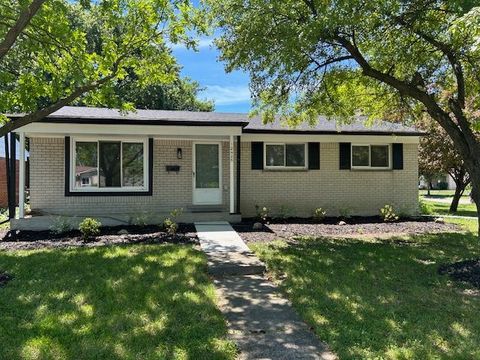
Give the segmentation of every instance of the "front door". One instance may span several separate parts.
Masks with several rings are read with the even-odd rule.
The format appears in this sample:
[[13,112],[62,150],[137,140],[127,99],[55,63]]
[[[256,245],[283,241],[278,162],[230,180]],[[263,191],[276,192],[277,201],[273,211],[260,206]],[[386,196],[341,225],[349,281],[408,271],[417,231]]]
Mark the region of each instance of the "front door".
[[221,176],[221,147],[220,143],[194,143],[193,172],[193,205],[218,205],[222,203]]

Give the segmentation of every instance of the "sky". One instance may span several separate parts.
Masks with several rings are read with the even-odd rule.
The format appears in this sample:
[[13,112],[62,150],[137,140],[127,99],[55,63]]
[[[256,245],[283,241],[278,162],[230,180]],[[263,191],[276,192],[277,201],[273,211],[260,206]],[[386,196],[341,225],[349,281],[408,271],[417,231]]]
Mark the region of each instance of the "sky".
[[182,45],[172,45],[173,53],[182,67],[182,75],[190,78],[198,82],[204,90],[199,97],[202,99],[209,99],[215,101],[215,112],[237,112],[246,113],[250,111],[251,103],[249,87],[249,76],[245,73],[240,71],[236,71],[229,73],[225,73],[224,64],[218,60],[220,52],[213,43],[213,38],[201,38],[198,42],[198,47],[197,51],[187,49]]

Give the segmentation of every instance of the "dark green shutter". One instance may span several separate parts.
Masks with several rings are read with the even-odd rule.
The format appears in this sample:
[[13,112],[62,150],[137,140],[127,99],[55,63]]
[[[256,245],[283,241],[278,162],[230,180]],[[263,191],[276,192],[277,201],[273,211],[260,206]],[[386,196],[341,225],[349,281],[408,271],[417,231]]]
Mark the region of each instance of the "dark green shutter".
[[251,169],[254,170],[263,170],[263,161],[264,157],[263,153],[264,149],[263,142],[252,142],[251,145]]
[[339,146],[339,169],[342,170],[347,170],[351,168],[351,143],[340,143]]
[[392,166],[394,170],[403,170],[404,167],[403,162],[403,144],[401,143],[395,143],[393,144],[392,145],[392,150],[393,166]]
[[320,168],[320,143],[316,142],[309,142],[308,145],[308,169],[313,170],[319,170]]

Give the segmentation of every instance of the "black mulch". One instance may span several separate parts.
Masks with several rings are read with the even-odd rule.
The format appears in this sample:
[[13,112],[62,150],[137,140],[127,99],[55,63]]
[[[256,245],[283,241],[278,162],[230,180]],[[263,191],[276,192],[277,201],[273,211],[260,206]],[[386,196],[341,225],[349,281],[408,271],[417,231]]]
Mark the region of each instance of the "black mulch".
[[473,259],[459,262],[447,265],[443,265],[438,268],[438,273],[442,275],[449,275],[450,278],[456,281],[465,282],[478,289],[480,289],[480,259]]
[[233,227],[240,235],[245,242],[269,242],[279,238],[290,239],[294,237],[301,236],[322,237],[320,236],[339,237],[361,237],[365,236],[374,237],[383,237],[432,233],[459,231],[459,229],[456,225],[452,224],[436,222],[431,219],[425,218],[411,219],[389,223],[385,223],[378,217],[355,217],[346,220],[346,225],[337,225],[341,219],[337,218],[327,218],[321,223],[316,223],[309,219],[291,219],[265,224],[261,230],[253,230],[254,221],[246,221]]
[[5,286],[9,281],[13,279],[13,277],[12,275],[7,273],[0,270],[0,287]]
[[[54,234],[49,231],[0,231],[0,250],[23,250],[47,248],[86,247],[91,247],[120,244],[126,244],[145,243],[150,244],[173,243],[188,243],[197,244],[198,240],[196,234],[193,224],[179,224],[179,228],[177,233],[173,235],[167,233],[159,226],[127,226],[105,227],[101,229],[100,235],[90,241],[83,240],[79,231],[73,231],[58,235]],[[129,234],[119,234],[120,231],[127,231]]]

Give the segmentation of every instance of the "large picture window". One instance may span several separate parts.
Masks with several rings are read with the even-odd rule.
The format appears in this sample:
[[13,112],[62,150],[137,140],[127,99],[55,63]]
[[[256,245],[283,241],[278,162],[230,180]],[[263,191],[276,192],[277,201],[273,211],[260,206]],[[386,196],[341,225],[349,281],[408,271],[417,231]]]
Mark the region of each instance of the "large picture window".
[[146,141],[140,140],[94,140],[74,139],[72,147],[73,158],[72,175],[73,182],[72,187],[72,191],[144,191],[147,187],[147,160],[146,152],[148,148]]
[[265,167],[268,168],[302,168],[302,169],[306,167],[306,144],[270,144],[266,143],[265,146]]
[[352,168],[377,169],[386,169],[390,168],[390,145],[352,145]]

